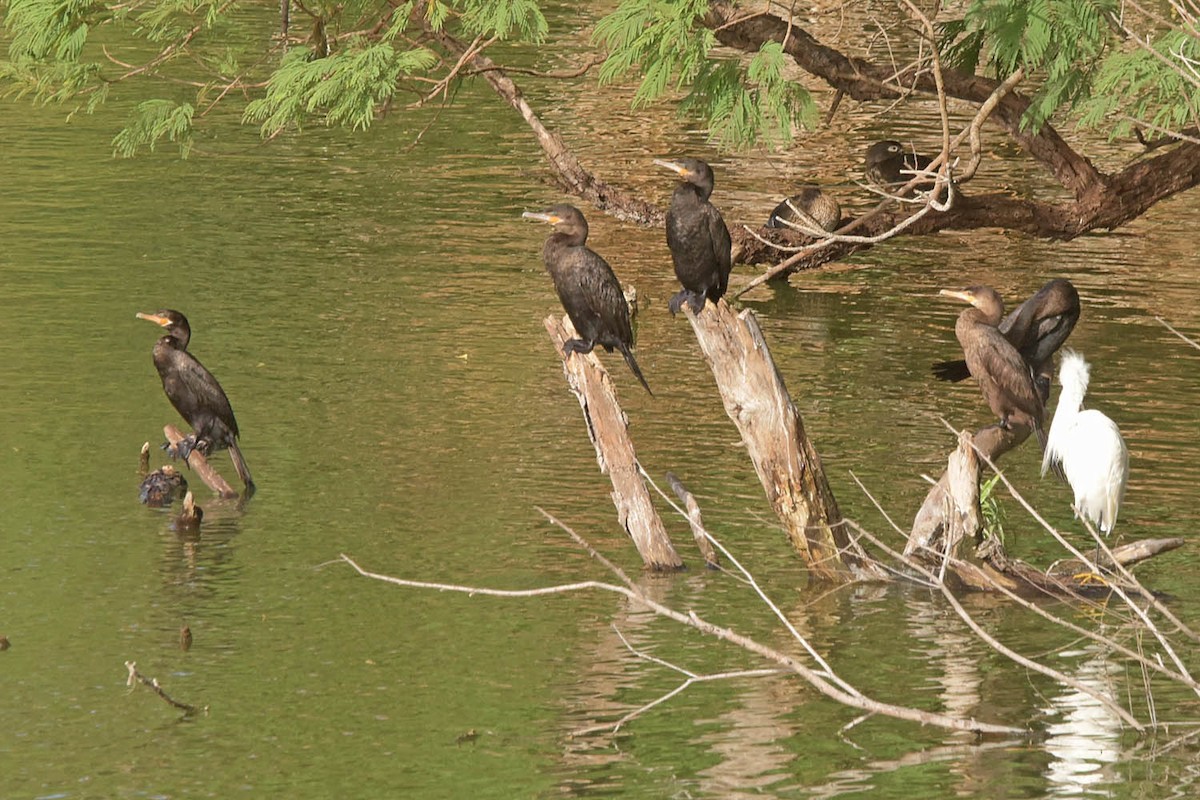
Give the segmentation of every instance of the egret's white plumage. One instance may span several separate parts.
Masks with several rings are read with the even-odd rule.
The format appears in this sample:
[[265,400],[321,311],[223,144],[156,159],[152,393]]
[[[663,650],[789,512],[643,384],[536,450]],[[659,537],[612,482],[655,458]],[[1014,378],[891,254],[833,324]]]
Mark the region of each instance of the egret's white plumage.
[[1081,408],[1088,387],[1090,367],[1080,354],[1064,350],[1059,371],[1061,393],[1049,432],[1042,465],[1042,475],[1053,464],[1058,463],[1073,491],[1076,512],[1092,522],[1104,535],[1110,533],[1115,525],[1128,477],[1128,452],[1117,425],[1099,410]]

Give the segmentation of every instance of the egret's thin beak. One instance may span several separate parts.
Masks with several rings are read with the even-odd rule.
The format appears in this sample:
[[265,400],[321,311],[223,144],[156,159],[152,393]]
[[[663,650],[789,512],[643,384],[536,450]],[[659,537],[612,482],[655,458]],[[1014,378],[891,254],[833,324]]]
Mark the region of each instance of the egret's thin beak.
[[548,212],[538,212],[524,211],[521,217],[546,222],[550,224],[557,224],[562,221],[562,218]]

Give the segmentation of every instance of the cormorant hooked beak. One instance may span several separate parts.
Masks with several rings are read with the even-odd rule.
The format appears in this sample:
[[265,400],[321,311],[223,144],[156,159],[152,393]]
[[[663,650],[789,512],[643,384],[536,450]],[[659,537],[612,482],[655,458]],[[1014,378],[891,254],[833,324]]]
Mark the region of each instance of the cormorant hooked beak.
[[675,162],[661,159],[653,159],[653,164],[670,170],[685,178],[689,176],[692,173],[687,168]]
[[939,291],[939,295],[952,298],[972,305],[976,305],[976,298],[974,293],[969,290],[955,290],[943,289]]
[[521,217],[546,222],[552,225],[555,225],[563,221],[563,218],[548,212],[538,212],[524,211]]
[[167,327],[171,325],[171,320],[164,316],[160,316],[138,312],[136,314],[136,318],[153,322],[161,327]]

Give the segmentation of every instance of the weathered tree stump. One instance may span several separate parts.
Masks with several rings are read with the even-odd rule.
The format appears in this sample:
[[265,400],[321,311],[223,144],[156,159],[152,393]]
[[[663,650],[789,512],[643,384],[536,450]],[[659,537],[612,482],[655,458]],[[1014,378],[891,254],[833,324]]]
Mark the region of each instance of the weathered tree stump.
[[685,310],[716,381],[727,413],[738,429],[767,496],[785,528],[793,548],[802,556],[812,578],[834,581],[885,579],[887,575],[850,536],[823,472],[819,456],[804,432],[803,422],[774,363],[756,318],[748,309],[736,315],[723,300],[715,304],[707,303],[698,316],[685,305]]
[[[955,520],[955,514],[965,514],[972,502],[969,497],[974,496],[975,521],[968,535],[973,537],[978,529],[978,488],[981,465],[977,454],[981,452],[994,462],[1004,453],[1016,447],[1030,435],[1031,431],[1019,425],[1007,430],[994,423],[980,430],[973,436],[974,448],[970,443],[972,436],[965,440],[960,437],[958,448],[951,457],[948,468],[928,493],[914,520],[904,554],[910,556],[946,551],[944,544],[951,534],[950,529],[961,535],[961,520]],[[951,487],[951,477],[954,477],[960,503],[956,506]],[[959,542],[956,538],[948,550],[952,553]],[[972,482],[969,476],[974,476],[973,490],[968,487]]]
[[610,376],[594,353],[564,355],[563,346],[568,339],[575,338],[576,333],[569,319],[551,316],[543,322],[561,359],[567,380],[583,411],[589,436],[594,446],[601,472],[608,474],[613,486],[612,497],[620,522],[632,539],[646,566],[658,570],[674,570],[683,568],[683,562],[673,546],[657,513],[642,477],[634,448],[627,429],[627,420],[617,401]]

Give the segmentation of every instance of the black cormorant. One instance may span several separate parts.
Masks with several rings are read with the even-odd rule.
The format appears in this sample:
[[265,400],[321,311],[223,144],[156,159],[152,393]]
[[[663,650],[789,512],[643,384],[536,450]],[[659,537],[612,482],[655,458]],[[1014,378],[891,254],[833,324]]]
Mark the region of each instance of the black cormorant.
[[158,339],[153,350],[153,360],[162,381],[164,391],[171,403],[193,430],[193,434],[180,444],[180,455],[186,458],[193,448],[206,455],[227,448],[239,477],[245,485],[247,494],[253,493],[255,486],[237,442],[239,429],[227,396],[216,379],[187,349],[190,339],[190,326],[185,316],[176,310],[161,310],[151,314],[137,313],[138,318],[154,322],[166,330],[166,334]]
[[619,350],[633,373],[648,392],[652,393],[632,353],[633,336],[628,305],[618,280],[610,266],[602,257],[586,246],[588,225],[581,211],[570,204],[559,204],[540,212],[523,212],[524,217],[549,223],[555,228],[543,247],[543,258],[562,305],[580,337],[565,342],[564,352],[587,354],[598,344],[608,352]]
[[714,187],[714,175],[709,165],[699,159],[685,158],[672,161],[655,159],[654,163],[677,173],[683,180],[674,190],[666,219],[667,243],[672,255],[676,275],[684,289],[669,300],[671,314],[677,314],[685,300],[695,313],[702,312],[706,298],[716,302],[725,294],[732,266],[730,234],[720,213],[708,200]]
[[1027,363],[996,327],[1003,316],[1003,303],[998,294],[987,286],[974,286],[961,291],[943,290],[939,294],[969,303],[973,306],[963,311],[956,320],[955,333],[961,345],[972,376],[977,380],[982,394],[1003,428],[1010,429],[1013,423],[1024,426],[1036,433],[1044,448],[1045,434],[1043,429],[1044,405],[1035,385],[1032,372]]
[[786,222],[804,223],[793,209],[798,209],[806,214],[824,231],[833,231],[838,227],[841,217],[841,208],[836,199],[816,186],[804,186],[795,194],[779,203],[771,213],[766,224],[767,228],[782,228],[789,227]]
[[[1033,371],[1039,393],[1044,403],[1048,400],[1052,373],[1052,357],[1067,339],[1079,318],[1081,311],[1079,296],[1074,286],[1066,279],[1052,279],[1001,321],[998,329],[1017,350]],[[935,363],[932,368],[934,375],[941,380],[957,382],[968,378],[971,372],[963,359]]]

